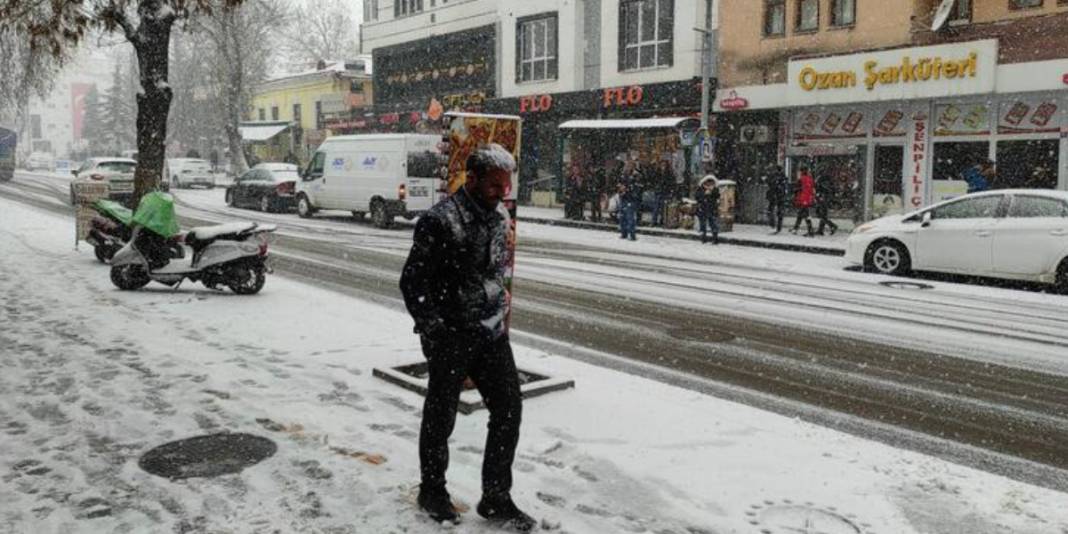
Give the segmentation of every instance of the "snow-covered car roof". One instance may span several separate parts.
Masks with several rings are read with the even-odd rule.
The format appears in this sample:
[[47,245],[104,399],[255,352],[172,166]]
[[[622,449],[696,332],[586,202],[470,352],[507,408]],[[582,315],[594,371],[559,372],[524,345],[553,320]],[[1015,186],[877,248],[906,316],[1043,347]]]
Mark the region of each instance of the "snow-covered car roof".
[[95,165],[102,163],[128,163],[136,165],[137,161],[129,158],[113,157],[95,157],[87,160]]
[[284,163],[259,163],[252,168],[255,169],[259,169],[271,171],[298,171],[298,166],[294,164]]

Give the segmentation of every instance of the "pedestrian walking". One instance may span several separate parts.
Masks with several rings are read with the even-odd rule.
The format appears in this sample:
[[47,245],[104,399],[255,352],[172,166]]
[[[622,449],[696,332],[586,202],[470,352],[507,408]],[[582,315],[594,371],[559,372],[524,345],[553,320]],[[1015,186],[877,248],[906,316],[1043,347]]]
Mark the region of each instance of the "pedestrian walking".
[[838,225],[829,219],[829,211],[834,199],[834,190],[832,181],[827,176],[821,176],[816,183],[816,199],[815,210],[819,223],[816,233],[820,235],[825,235],[825,228],[829,227],[830,235],[834,235],[838,229]]
[[791,233],[797,234],[803,219],[806,223],[807,229],[806,237],[811,237],[815,235],[813,231],[813,225],[810,216],[810,210],[815,203],[815,183],[813,178],[806,166],[801,166],[799,170],[799,176],[795,188],[794,204],[798,210],[795,225],[791,231]]
[[696,208],[702,243],[708,243],[707,232],[712,231],[712,244],[718,244],[719,227],[718,222],[720,195],[718,187],[718,181],[714,175],[707,175],[701,181],[695,194]]
[[467,183],[420,218],[414,232],[414,243],[402,273],[400,285],[408,311],[413,318],[428,365],[428,388],[423,408],[419,442],[421,481],[417,503],[434,520],[440,522],[460,520],[446,488],[446,472],[449,462],[448,440],[455,425],[458,400],[466,378],[470,377],[484,399],[489,412],[488,432],[482,467],[482,497],[476,508],[478,514],[504,527],[523,532],[530,531],[537,523],[511,500],[512,466],[519,437],[522,407],[519,379],[505,323],[509,299],[505,287],[509,215],[499,202],[507,193],[515,163],[511,155],[498,144],[481,145],[467,160]]
[[600,222],[602,217],[601,208],[602,197],[605,187],[606,167],[600,167],[594,171],[593,175],[585,181],[586,187],[586,195],[590,203],[590,220],[594,222]]
[[786,204],[789,197],[790,185],[787,177],[781,165],[776,165],[772,167],[767,180],[768,189],[766,194],[768,219],[770,225],[773,231],[773,235],[781,232],[785,213]]
[[618,190],[620,197],[620,222],[621,238],[625,239],[636,240],[637,217],[639,216],[642,199],[641,178],[633,162],[627,162],[624,167],[623,175],[618,183]]

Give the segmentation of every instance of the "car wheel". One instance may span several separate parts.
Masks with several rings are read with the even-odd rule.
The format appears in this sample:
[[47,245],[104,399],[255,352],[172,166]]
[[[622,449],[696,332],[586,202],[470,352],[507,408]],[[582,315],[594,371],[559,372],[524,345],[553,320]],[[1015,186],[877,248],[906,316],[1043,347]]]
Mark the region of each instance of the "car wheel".
[[865,256],[865,269],[869,272],[874,272],[889,275],[903,275],[909,273],[911,266],[911,259],[905,246],[899,242],[891,240],[884,240],[872,244],[867,250]]
[[365,212],[359,211],[354,211],[350,211],[354,219],[358,220],[362,220],[365,216]]
[[261,211],[266,212],[272,212],[271,206],[271,202],[269,196],[263,195],[261,197],[259,206]]
[[234,195],[231,190],[227,190],[225,194],[225,202],[227,206],[231,207],[235,207]]
[[298,197],[297,206],[297,211],[298,215],[302,218],[311,218],[315,211],[306,195],[302,194]]
[[1065,258],[1060,264],[1058,270],[1055,284],[1058,292],[1063,295],[1068,295],[1068,258]]
[[133,264],[126,264],[112,267],[110,275],[112,283],[121,290],[134,290],[139,289],[147,285],[150,279],[143,265]]
[[386,204],[380,200],[373,202],[371,206],[371,215],[372,221],[375,227],[384,229],[392,226],[393,218],[392,216],[388,215]]

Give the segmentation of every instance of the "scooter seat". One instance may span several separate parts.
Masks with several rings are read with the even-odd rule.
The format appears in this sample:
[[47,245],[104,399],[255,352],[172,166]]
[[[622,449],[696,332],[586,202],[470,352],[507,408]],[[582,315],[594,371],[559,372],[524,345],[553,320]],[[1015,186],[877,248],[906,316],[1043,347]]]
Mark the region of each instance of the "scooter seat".
[[186,235],[187,242],[204,241],[211,241],[217,239],[229,237],[235,237],[241,234],[250,232],[257,228],[257,223],[251,222],[236,222],[234,223],[227,223],[218,225],[198,227],[191,229]]

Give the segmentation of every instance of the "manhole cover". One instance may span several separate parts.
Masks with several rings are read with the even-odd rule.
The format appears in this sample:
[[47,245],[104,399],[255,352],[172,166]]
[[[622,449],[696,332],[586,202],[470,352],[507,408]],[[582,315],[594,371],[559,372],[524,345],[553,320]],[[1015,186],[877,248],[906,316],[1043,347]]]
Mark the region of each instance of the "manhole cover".
[[920,290],[934,289],[934,286],[927,284],[915,282],[889,281],[880,282],[880,285],[887,287],[899,289]]
[[858,523],[854,515],[842,513],[833,507],[819,507],[810,503],[796,504],[786,500],[781,503],[766,501],[762,504],[754,505],[746,513],[751,524],[762,534],[870,534],[867,523]]
[[249,434],[235,433],[221,433],[190,438],[164,444],[145,453],[139,461],[139,466],[144,470],[155,475],[171,479],[181,479],[197,477],[212,477],[229,474],[235,474],[272,456],[277,450],[276,444],[269,439]]
[[669,330],[668,333],[671,337],[682,340],[706,343],[721,343],[730,341],[736,338],[734,335],[728,332],[713,330],[705,328],[682,327]]

